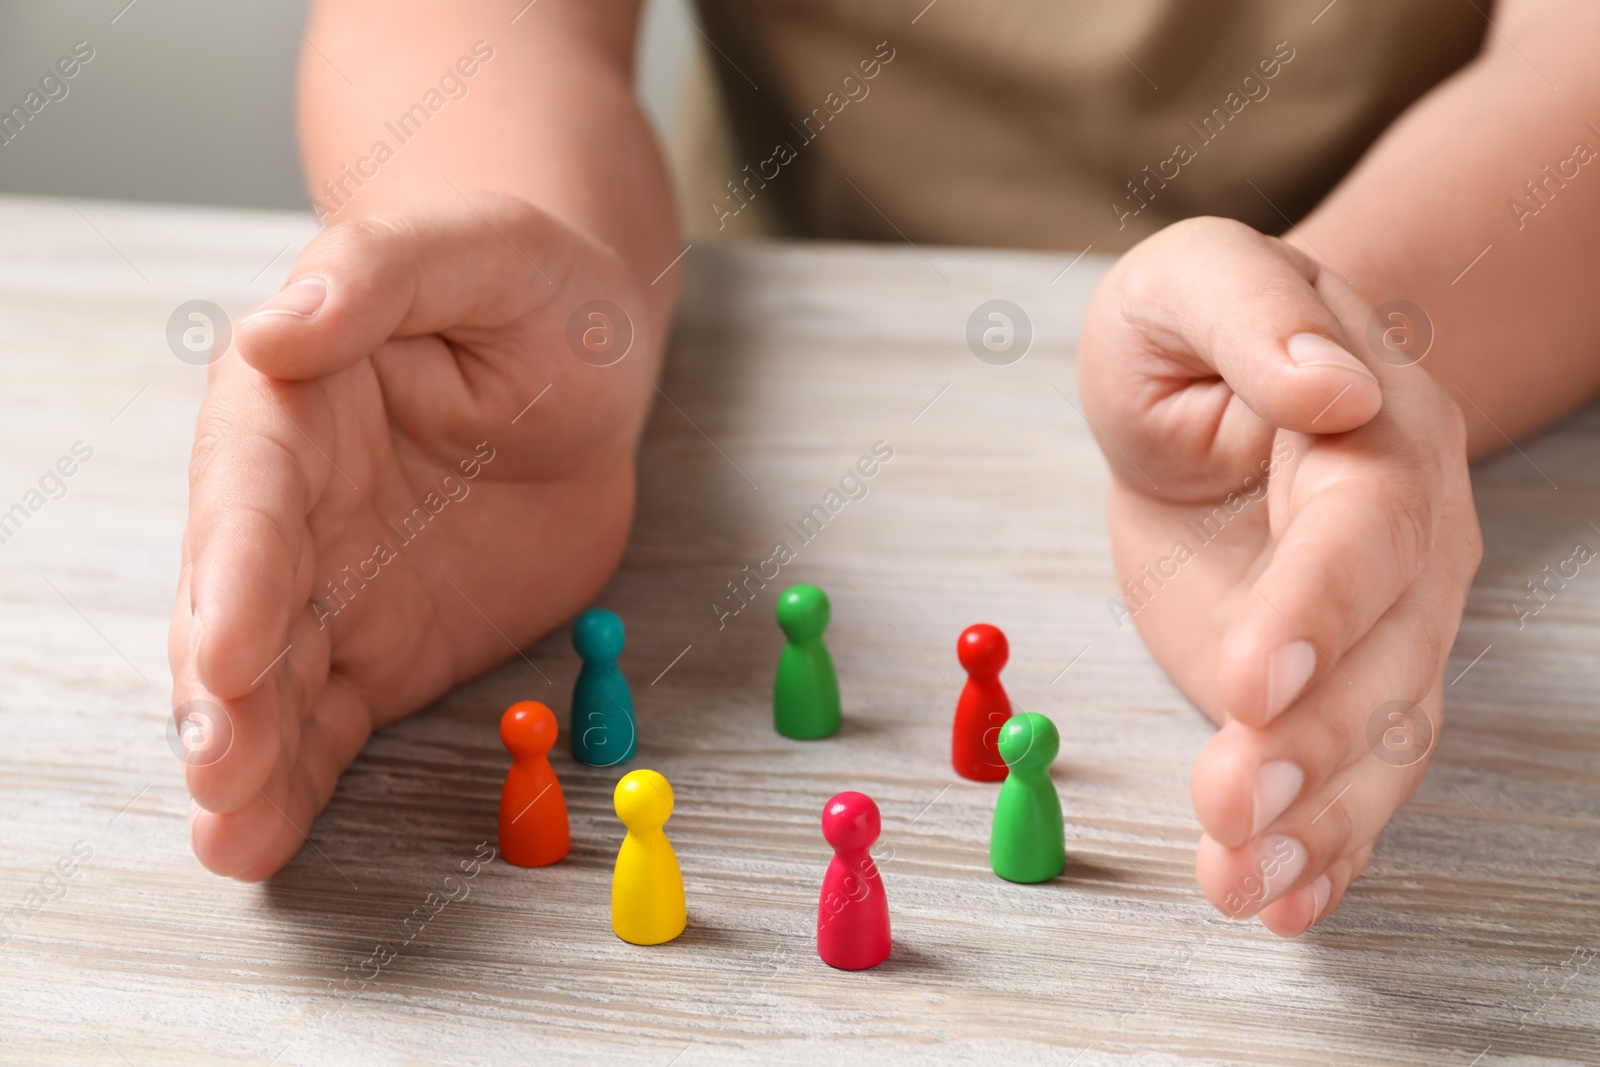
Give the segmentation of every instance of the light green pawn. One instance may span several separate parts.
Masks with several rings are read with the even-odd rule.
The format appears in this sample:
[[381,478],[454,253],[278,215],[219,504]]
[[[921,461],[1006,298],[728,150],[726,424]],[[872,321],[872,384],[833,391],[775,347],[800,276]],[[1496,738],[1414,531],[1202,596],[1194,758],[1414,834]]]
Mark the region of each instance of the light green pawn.
[[1010,770],[1000,790],[994,815],[990,852],[991,867],[997,875],[1012,882],[1035,883],[1047,881],[1061,873],[1065,865],[1064,822],[1060,800],[1048,771],[1059,750],[1059,735],[1053,723],[1042,714],[1026,712],[1012,716],[1000,729],[997,749]]
[[831,657],[821,637],[832,616],[827,595],[815,585],[799,584],[786,589],[777,600],[776,618],[787,639],[777,666],[774,693],[774,718],[776,731],[785,737],[807,740],[827,737],[839,731],[842,722],[839,688]]

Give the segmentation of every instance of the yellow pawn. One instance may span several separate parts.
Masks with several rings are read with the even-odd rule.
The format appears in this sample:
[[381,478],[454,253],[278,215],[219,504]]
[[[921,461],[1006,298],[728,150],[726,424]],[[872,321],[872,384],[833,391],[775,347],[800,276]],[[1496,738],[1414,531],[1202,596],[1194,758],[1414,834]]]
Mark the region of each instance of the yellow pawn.
[[612,925],[618,937],[633,944],[650,945],[668,942],[681,934],[686,927],[686,904],[681,870],[663,828],[673,809],[673,791],[667,780],[656,771],[643,769],[626,774],[619,782],[614,793],[614,808],[628,831],[620,849],[614,870],[612,890]]

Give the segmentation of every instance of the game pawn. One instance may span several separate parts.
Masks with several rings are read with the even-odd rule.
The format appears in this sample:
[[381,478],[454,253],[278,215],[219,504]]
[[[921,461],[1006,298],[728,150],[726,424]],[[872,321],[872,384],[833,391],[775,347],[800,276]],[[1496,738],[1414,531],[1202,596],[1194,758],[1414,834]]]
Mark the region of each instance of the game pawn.
[[625,645],[625,633],[622,621],[614,612],[599,608],[586,611],[573,624],[573,645],[584,662],[574,687],[571,710],[570,741],[574,758],[587,765],[604,767],[621,763],[635,754],[637,746],[634,706],[628,685],[616,662]]
[[806,740],[828,737],[839,730],[841,723],[841,704],[837,679],[831,658],[822,637],[832,615],[827,595],[815,585],[799,584],[786,589],[777,600],[776,610],[777,620],[787,639],[777,666],[774,693],[774,719],[776,731],[787,738]]
[[503,715],[500,726],[501,741],[514,757],[505,779],[499,808],[499,852],[507,862],[520,867],[541,867],[560,861],[570,850],[570,825],[563,791],[547,757],[558,736],[556,715],[542,702],[524,701],[512,705]]
[[1064,822],[1060,800],[1048,771],[1059,750],[1059,736],[1053,722],[1041,714],[1026,712],[1013,716],[1001,729],[997,749],[1010,768],[995,807],[990,849],[991,867],[997,875],[1012,882],[1034,883],[1047,881],[1061,873],[1065,865]]
[[686,927],[686,904],[682,875],[671,844],[664,832],[664,824],[671,815],[674,802],[672,788],[664,777],[653,770],[639,769],[621,778],[614,792],[614,810],[628,829],[615,863],[612,887],[612,923],[615,934],[624,941],[641,945],[661,944],[679,936]]
[[967,627],[958,638],[958,659],[969,676],[957,703],[952,730],[952,764],[957,774],[964,778],[977,781],[1001,781],[1007,777],[1007,768],[998,751],[997,742],[1000,729],[1011,716],[1011,704],[998,675],[1009,659],[1008,643],[1002,631],[992,625],[980,623]]
[[874,967],[889,956],[891,949],[890,920],[886,895],[878,869],[868,852],[880,834],[880,812],[870,797],[858,792],[841,792],[824,806],[821,823],[823,835],[836,852],[824,877],[817,921],[817,948],[820,958],[831,967],[847,970],[860,970]]

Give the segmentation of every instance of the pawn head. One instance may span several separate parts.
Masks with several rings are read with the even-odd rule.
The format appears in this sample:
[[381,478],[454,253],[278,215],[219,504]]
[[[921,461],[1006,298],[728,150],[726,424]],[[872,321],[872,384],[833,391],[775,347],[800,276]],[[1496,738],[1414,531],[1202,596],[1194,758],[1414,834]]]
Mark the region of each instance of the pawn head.
[[1059,752],[1059,735],[1052,721],[1040,713],[1022,712],[1011,717],[1000,729],[997,745],[1001,757],[1011,769],[1029,771],[1047,768]]
[[671,815],[674,804],[673,791],[665,777],[653,770],[641,769],[630,772],[619,781],[614,792],[614,808],[619,818],[630,829],[652,829],[661,827]]
[[600,607],[584,611],[576,620],[573,627],[573,644],[579,655],[585,660],[609,660],[617,658],[623,650],[625,642],[624,626],[620,618],[612,611]]
[[860,851],[868,849],[879,837],[881,826],[879,809],[871,798],[860,792],[847,791],[837,794],[824,805],[821,821],[822,835],[834,849],[841,851]]
[[1002,631],[990,624],[979,623],[968,627],[960,635],[957,646],[958,658],[963,668],[970,674],[996,675],[1006,665],[1009,655],[1008,641]]
[[816,586],[808,584],[797,584],[786,589],[778,598],[776,608],[777,621],[788,638],[794,641],[815,639],[821,637],[831,618],[831,609],[829,601],[823,590]]
[[500,734],[503,745],[516,757],[535,758],[546,755],[556,742],[558,731],[557,720],[553,712],[545,704],[534,701],[521,701],[509,707],[503,715],[500,724]]

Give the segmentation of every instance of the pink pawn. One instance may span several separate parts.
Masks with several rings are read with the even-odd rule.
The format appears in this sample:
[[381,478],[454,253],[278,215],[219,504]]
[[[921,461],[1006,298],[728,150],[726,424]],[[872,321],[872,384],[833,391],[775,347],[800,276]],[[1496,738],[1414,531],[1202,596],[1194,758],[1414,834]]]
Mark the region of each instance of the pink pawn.
[[817,946],[820,959],[838,969],[859,970],[874,967],[889,956],[891,948],[890,922],[886,894],[877,868],[868,852],[880,835],[880,816],[877,806],[868,796],[854,791],[837,794],[824,806],[821,823],[823,835],[836,852],[823,881],[817,924]]

